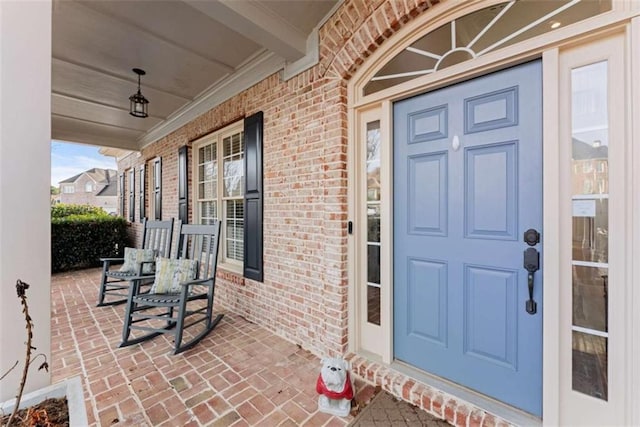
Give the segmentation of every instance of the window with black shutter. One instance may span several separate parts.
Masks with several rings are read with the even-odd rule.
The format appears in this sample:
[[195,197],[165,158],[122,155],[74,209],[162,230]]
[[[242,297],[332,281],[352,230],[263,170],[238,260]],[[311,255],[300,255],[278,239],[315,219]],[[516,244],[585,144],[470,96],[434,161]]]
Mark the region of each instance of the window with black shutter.
[[146,203],[145,194],[146,193],[145,166],[141,164],[139,172],[139,221],[144,223],[144,218],[147,216],[145,211],[146,207]]
[[153,218],[157,220],[162,220],[162,214],[161,210],[162,206],[162,181],[161,177],[162,173],[161,164],[161,158],[157,158],[152,161],[152,191],[153,195],[152,200],[153,206],[152,208]]
[[259,112],[245,119],[244,124],[245,166],[244,213],[244,277],[263,282],[263,113]]
[[188,158],[188,148],[186,145],[179,148],[178,153],[178,218],[184,223],[188,223],[188,170],[187,166]]
[[125,190],[125,176],[122,172],[119,176],[119,187],[118,192],[119,198],[118,203],[119,201],[119,212],[120,216],[124,217],[125,215],[125,200],[124,196]]
[[193,215],[195,223],[208,224],[218,221],[222,222],[220,261],[225,267],[243,274],[248,278],[263,281],[263,255],[262,196],[263,192],[262,139],[262,113],[258,113],[241,122],[237,122],[193,142],[192,149],[194,197]]
[[135,170],[133,167],[129,172],[129,221],[135,221]]

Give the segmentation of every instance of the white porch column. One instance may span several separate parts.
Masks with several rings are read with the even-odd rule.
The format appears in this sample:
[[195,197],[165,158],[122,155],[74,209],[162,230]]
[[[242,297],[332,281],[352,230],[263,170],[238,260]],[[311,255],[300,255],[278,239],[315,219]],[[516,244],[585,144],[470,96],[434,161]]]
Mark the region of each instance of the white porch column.
[[[34,346],[50,360],[50,263],[50,192],[51,50],[51,26],[52,0],[32,1],[0,0],[0,376],[19,359],[19,366],[7,377],[0,382],[0,401],[15,396],[24,364],[26,333],[25,322],[15,290],[15,283],[18,278],[32,285],[27,292],[30,313],[34,323]],[[38,370],[39,360],[32,365],[26,392],[50,383],[50,375]]]

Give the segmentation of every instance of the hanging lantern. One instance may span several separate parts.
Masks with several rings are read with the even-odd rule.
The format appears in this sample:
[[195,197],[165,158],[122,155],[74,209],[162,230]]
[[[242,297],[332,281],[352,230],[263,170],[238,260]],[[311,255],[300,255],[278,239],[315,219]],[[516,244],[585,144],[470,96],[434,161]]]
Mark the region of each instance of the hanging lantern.
[[140,88],[140,77],[146,74],[144,70],[136,68],[132,71],[138,75],[138,87],[137,92],[129,97],[130,103],[130,114],[135,117],[144,118],[148,117],[148,106],[149,102],[142,94]]

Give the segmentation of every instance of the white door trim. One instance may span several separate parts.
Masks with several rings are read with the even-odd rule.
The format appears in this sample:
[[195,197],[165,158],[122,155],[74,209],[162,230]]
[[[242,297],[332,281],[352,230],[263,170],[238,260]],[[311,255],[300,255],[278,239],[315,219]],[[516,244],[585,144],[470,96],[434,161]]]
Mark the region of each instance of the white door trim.
[[558,183],[560,179],[559,153],[558,108],[558,97],[559,89],[558,72],[559,50],[555,48],[543,53],[542,63],[543,85],[543,226],[544,234],[542,238],[544,243],[543,262],[543,282],[545,286],[543,290],[544,313],[543,320],[543,421],[549,425],[557,425],[559,421],[560,406],[557,382],[560,375],[559,338],[560,298],[559,286],[560,266],[559,258],[560,246],[559,240],[546,236],[557,236],[561,233],[557,209],[560,199]]

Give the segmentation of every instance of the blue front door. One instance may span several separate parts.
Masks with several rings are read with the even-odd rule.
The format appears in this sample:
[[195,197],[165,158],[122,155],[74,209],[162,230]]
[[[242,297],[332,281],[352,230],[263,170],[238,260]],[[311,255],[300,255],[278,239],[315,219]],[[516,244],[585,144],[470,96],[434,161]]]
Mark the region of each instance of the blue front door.
[[[523,240],[523,233],[530,228],[542,232],[542,155],[541,62],[536,61],[395,103],[394,108],[394,351],[396,359],[539,416],[542,410],[542,268],[535,273],[533,298],[537,303],[537,313],[529,314],[526,310],[528,294],[528,273],[523,267],[523,251],[529,247]],[[534,244],[533,248],[541,253],[542,243]]]

